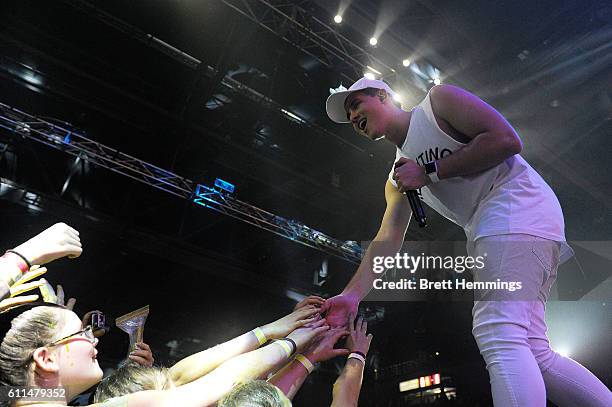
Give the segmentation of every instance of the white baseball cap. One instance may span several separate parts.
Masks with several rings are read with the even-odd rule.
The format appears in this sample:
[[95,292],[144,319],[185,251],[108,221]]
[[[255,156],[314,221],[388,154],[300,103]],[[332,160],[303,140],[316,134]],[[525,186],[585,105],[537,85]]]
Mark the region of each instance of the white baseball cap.
[[350,93],[368,88],[383,89],[392,97],[396,94],[384,81],[373,79],[369,79],[365,77],[362,77],[347,89],[340,88],[328,97],[326,103],[326,112],[331,120],[337,123],[348,123],[347,114],[344,107],[345,102]]

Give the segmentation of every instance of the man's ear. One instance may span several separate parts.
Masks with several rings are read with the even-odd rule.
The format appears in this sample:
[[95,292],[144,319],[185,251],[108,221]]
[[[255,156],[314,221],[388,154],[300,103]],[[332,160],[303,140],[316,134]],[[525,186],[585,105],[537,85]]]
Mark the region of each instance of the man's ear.
[[380,89],[377,91],[377,95],[381,102],[384,102],[387,97],[387,94],[385,90],[384,89]]
[[51,352],[50,348],[44,347],[40,347],[35,350],[33,354],[33,360],[35,364],[35,369],[47,373],[56,373],[59,369],[59,361],[58,356],[56,352]]

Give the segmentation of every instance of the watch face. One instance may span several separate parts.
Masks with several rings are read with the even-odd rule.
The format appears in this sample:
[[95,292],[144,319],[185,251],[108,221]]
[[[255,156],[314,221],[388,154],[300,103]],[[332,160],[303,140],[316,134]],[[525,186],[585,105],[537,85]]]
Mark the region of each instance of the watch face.
[[437,171],[436,165],[434,160],[434,162],[432,162],[425,164],[425,168],[426,174],[436,173]]

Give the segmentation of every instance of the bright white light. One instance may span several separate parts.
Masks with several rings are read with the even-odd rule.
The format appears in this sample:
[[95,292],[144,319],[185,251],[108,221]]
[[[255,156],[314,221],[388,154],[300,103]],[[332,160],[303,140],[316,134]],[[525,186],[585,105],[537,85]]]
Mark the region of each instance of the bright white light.
[[565,357],[569,357],[570,355],[569,349],[565,348],[558,348],[560,349],[556,349],[556,352],[562,356]]
[[402,99],[403,99],[401,95],[397,93],[396,92],[393,96],[393,99],[399,103],[402,103]]
[[366,65],[366,68],[370,71],[376,74],[381,75],[382,75],[382,73],[374,68],[369,66],[370,65]]
[[370,45],[375,46],[377,45],[378,41],[376,37],[371,37],[369,41]]
[[440,78],[434,78],[433,83],[436,85],[440,85],[441,82]]
[[405,59],[402,61],[402,65],[405,67],[406,67],[410,66],[410,62],[411,63],[409,59]]
[[366,78],[371,80],[375,80],[375,75],[371,72],[366,72],[365,74],[364,72],[364,77],[366,77]]
[[334,22],[338,24],[340,24],[342,21],[342,16],[340,15],[336,15],[334,18]]
[[300,117],[297,115],[285,109],[280,108],[281,112],[283,113],[291,119],[296,122],[301,123],[305,123],[305,120]]

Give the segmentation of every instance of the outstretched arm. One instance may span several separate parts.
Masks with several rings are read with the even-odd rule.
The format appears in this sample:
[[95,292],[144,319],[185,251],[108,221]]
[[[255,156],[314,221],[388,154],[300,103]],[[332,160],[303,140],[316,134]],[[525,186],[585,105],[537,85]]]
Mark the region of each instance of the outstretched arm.
[[388,180],[385,186],[386,209],[378,232],[368,248],[356,272],[346,287],[340,295],[327,299],[322,308],[322,312],[326,312],[326,318],[331,327],[342,326],[346,323],[349,314],[356,314],[358,304],[369,292],[375,279],[381,276],[373,272],[372,267],[374,258],[381,256],[394,256],[401,248],[411,215],[411,211],[408,201],[403,193],[399,192]]
[[331,407],[357,407],[359,398],[366,358],[373,335],[367,333],[367,322],[360,318],[355,322],[352,314],[348,320],[350,334],[347,340],[347,347],[351,352],[355,352],[363,356],[363,361],[359,359],[349,356],[342,372],[334,384],[333,391],[333,399]]
[[348,349],[335,349],[334,346],[341,337],[350,334],[343,328],[337,328],[329,330],[315,340],[301,356],[298,356],[272,377],[268,381],[278,387],[291,400],[301,387],[306,378],[311,372],[314,367],[314,364],[322,362],[338,356],[345,356],[349,354]]
[[[173,381],[176,386],[180,386],[193,381],[207,374],[215,369],[224,362],[241,354],[257,349],[261,345],[254,331],[250,331],[242,335],[229,341],[187,357],[176,363],[170,370],[170,374]],[[297,328],[314,321],[317,317],[313,316],[320,310],[314,306],[307,306],[298,309],[290,314],[276,321],[261,327],[261,331],[266,339],[276,339],[284,337]]]

